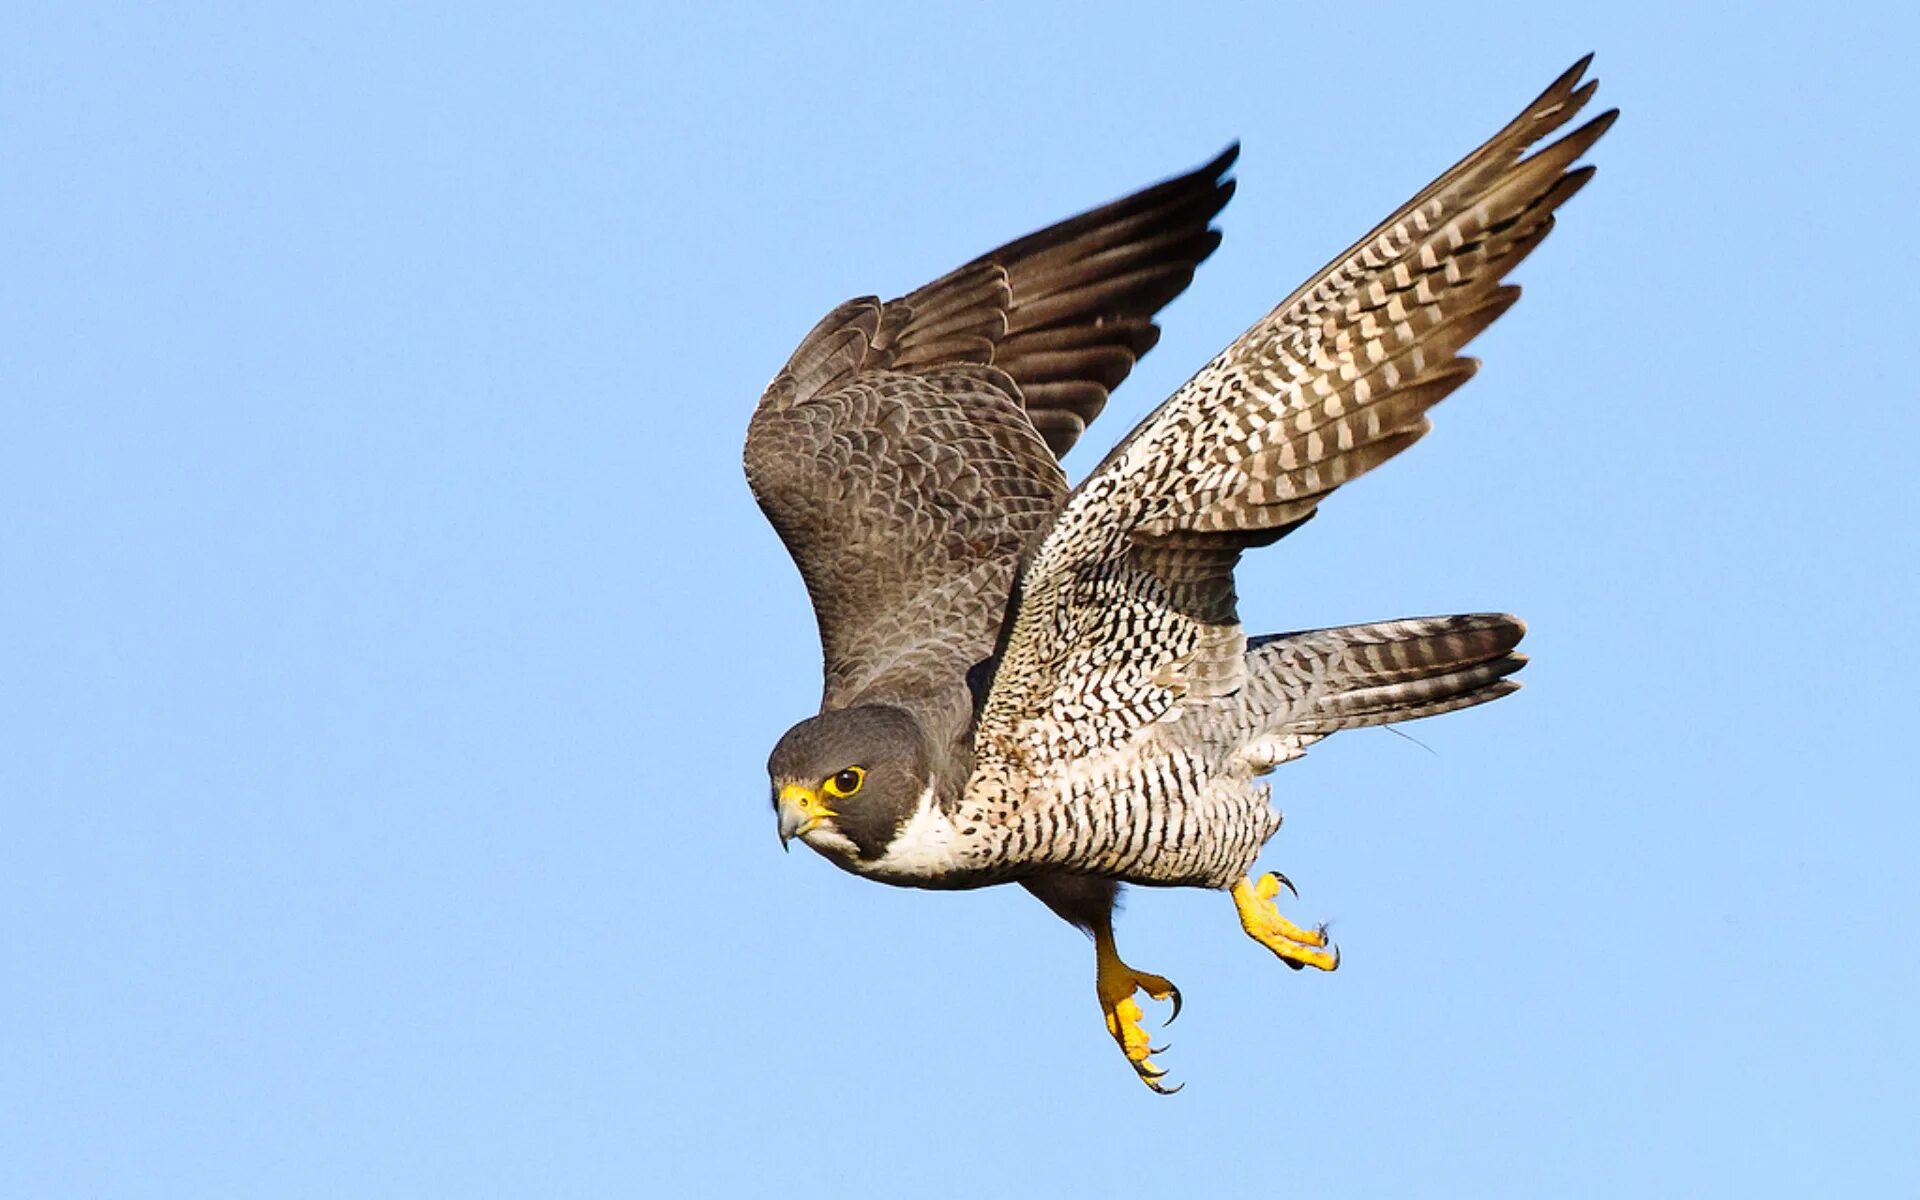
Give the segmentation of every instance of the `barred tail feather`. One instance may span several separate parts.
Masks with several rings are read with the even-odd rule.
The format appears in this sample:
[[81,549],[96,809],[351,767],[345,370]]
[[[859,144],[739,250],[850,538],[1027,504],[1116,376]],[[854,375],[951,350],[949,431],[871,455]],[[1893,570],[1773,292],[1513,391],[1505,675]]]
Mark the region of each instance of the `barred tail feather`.
[[1482,704],[1519,689],[1520,682],[1509,677],[1526,665],[1527,657],[1514,651],[1526,632],[1523,621],[1506,614],[1475,614],[1432,618],[1418,618],[1250,639],[1246,685],[1237,698],[1242,760],[1257,772],[1299,756],[1314,742],[1338,730],[1407,721]]

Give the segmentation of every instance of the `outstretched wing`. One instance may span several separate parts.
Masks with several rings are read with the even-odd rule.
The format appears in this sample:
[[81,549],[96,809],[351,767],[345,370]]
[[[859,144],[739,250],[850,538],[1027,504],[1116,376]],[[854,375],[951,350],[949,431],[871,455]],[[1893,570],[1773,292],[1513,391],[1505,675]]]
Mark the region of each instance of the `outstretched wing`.
[[1121,444],[1074,494],[1022,575],[1020,603],[980,719],[976,742],[982,761],[1041,777],[1070,760],[1121,748],[1200,701],[1237,692],[1245,680],[1246,641],[1236,615],[1232,570],[1244,548],[1270,543],[1311,517],[1326,494],[1407,448],[1430,428],[1426,411],[1471,376],[1477,364],[1457,352],[1512,304],[1520,292],[1501,281],[1552,229],[1554,211],[1589,179],[1594,168],[1572,166],[1613,123],[1610,111],[1527,157],[1529,148],[1566,124],[1592,96],[1583,58],[1508,125],[1310,280],[1184,385]]
[[756,498],[797,563],[815,608],[824,649],[826,709],[881,699],[921,702],[940,697],[966,719],[964,672],[991,652],[1016,564],[1052,521],[1068,492],[1055,456],[1067,450],[1158,336],[1153,315],[1184,288],[1220,239],[1209,225],[1234,187],[1222,178],[1237,152],[1231,149],[1200,169],[1008,244],[897,300],[855,299],[834,310],[809,334],[761,398],[748,430],[744,464]]

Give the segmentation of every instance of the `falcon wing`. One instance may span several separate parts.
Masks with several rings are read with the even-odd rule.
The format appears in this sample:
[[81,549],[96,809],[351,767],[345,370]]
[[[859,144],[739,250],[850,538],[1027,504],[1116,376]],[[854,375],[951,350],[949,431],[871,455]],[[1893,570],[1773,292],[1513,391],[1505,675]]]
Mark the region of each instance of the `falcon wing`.
[[1017,608],[981,716],[975,742],[981,764],[1027,777],[1044,776],[1077,759],[1122,749],[1195,704],[1237,692],[1245,681],[1247,644],[1236,614],[1232,571],[1243,549],[1272,542],[1311,517],[1326,494],[1404,450],[1429,429],[1426,411],[1471,376],[1477,364],[1457,352],[1512,304],[1520,292],[1501,281],[1551,231],[1554,211],[1589,179],[1594,169],[1572,165],[1611,125],[1617,113],[1607,112],[1528,157],[1528,149],[1567,123],[1592,96],[1583,58],[1506,127],[1311,279],[1167,400],[1076,491],[1022,574]]
[[817,325],[765,391],[749,426],[744,465],[756,498],[801,570],[819,623],[825,661],[824,709],[871,701],[945,698],[961,723],[968,717],[964,673],[991,652],[1017,562],[1051,523],[1068,491],[1055,457],[1068,449],[1159,334],[1153,315],[1183,290],[1220,238],[1209,225],[1234,188],[1221,178],[1238,151],[1231,149],[1197,170],[1001,247],[897,301],[849,300]]

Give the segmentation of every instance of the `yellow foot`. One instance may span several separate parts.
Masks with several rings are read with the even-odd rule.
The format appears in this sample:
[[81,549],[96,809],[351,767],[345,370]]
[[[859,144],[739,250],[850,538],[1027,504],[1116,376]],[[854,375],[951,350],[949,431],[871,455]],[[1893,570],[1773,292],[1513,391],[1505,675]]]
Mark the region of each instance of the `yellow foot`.
[[1247,934],[1268,948],[1290,967],[1297,970],[1308,965],[1328,972],[1338,967],[1339,951],[1329,944],[1324,925],[1311,931],[1301,928],[1282,916],[1273,900],[1284,884],[1291,890],[1284,878],[1269,872],[1257,881],[1247,879],[1235,884],[1230,891],[1242,925]]
[[1110,931],[1096,932],[1097,990],[1108,1030],[1142,1081],[1153,1090],[1162,1094],[1177,1092],[1183,1084],[1168,1088],[1160,1082],[1166,1072],[1151,1061],[1150,1055],[1165,1052],[1166,1047],[1154,1048],[1141,1025],[1143,1014],[1140,1004],[1132,997],[1140,990],[1156,1001],[1171,1001],[1173,1009],[1167,1020],[1168,1025],[1179,1014],[1181,1001],[1178,989],[1164,977],[1134,970],[1119,958]]

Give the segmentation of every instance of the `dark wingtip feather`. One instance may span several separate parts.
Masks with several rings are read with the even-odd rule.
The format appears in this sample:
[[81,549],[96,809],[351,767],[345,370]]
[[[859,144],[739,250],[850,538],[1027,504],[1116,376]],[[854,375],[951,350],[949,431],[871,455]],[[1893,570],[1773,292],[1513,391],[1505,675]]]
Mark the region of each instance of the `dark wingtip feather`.
[[[1202,166],[1007,243],[885,307],[896,323],[875,346],[877,365],[925,370],[953,360],[993,363],[1019,385],[1035,426],[1055,455],[1064,454],[1104,405],[1106,391],[1118,385],[1158,339],[1157,313],[1190,284],[1195,268],[1217,250],[1222,236],[1210,223],[1234,194],[1235,182],[1224,177],[1241,150],[1236,140]],[[993,344],[983,359],[977,345],[981,336]],[[1056,417],[1048,412],[1056,402],[1067,409]]]

